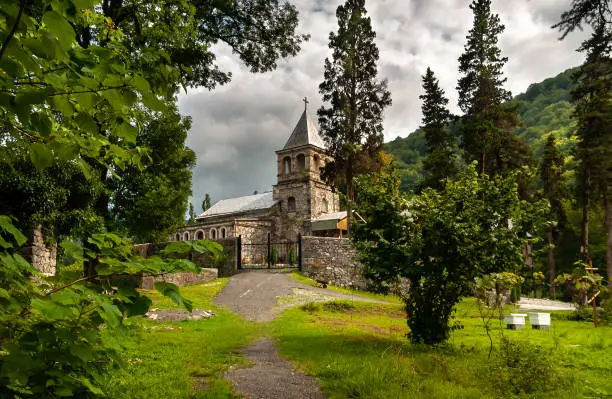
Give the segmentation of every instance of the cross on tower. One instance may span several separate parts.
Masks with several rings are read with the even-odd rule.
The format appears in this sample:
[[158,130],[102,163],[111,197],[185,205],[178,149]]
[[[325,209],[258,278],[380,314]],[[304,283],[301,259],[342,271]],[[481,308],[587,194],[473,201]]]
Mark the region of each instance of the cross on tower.
[[305,110],[307,109],[307,105],[309,102],[307,99],[307,97],[303,97],[305,98],[301,101],[303,101],[305,105]]

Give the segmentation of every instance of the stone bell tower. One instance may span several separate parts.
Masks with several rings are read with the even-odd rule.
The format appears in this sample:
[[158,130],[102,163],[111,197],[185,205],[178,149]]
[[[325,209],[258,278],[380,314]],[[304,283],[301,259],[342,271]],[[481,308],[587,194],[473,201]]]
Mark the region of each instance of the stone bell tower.
[[339,197],[321,179],[320,172],[329,157],[325,149],[325,144],[318,132],[316,126],[309,116],[307,107],[308,101],[304,98],[305,108],[291,135],[282,149],[276,151],[278,168],[277,183],[273,188],[273,199],[279,201],[280,207],[280,217],[278,233],[281,239],[294,240],[298,232],[306,235],[311,234],[310,221],[324,213],[339,212]]

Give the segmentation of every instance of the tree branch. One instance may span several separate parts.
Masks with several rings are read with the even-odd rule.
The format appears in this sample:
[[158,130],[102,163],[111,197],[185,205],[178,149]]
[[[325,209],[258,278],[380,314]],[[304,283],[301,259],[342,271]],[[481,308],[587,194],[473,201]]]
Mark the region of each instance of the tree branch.
[[6,39],[2,45],[0,49],[0,63],[2,60],[2,58],[6,49],[6,48],[13,37],[16,31],[22,15],[26,4],[26,0],[21,0],[20,4],[20,8],[14,24]]
[[54,289],[45,294],[45,297],[62,290],[80,282],[89,280],[95,277],[96,276],[87,276],[82,278],[81,278],[74,281],[64,286],[57,288]]

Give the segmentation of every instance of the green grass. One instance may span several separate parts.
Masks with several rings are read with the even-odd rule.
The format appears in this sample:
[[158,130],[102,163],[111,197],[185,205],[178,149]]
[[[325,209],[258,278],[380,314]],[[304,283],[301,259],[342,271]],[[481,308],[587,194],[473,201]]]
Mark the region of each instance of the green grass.
[[[401,304],[402,300],[398,297],[393,295],[387,295],[358,290],[349,289],[332,285],[328,285],[327,288],[334,291],[347,294],[356,295],[372,299],[380,300],[394,303]],[[321,286],[314,280],[310,278],[299,272],[294,272],[290,274],[293,279],[304,284],[315,287]]]
[[[243,320],[237,316],[215,306],[212,302],[212,297],[227,283],[227,279],[220,279],[215,282],[180,288],[182,294],[193,301],[194,308],[201,308],[214,311],[217,315],[207,320],[180,322],[165,322],[141,321],[144,330],[132,328],[122,340],[126,348],[122,356],[127,360],[125,366],[110,368],[105,391],[110,398],[222,398],[235,397],[230,384],[222,377],[231,365],[245,365],[247,361],[239,353],[240,349],[260,335],[262,330],[261,325]],[[145,292],[154,300],[152,308],[177,308],[171,301],[155,292]]]
[[[495,319],[492,333],[496,344],[491,359],[488,358],[489,343],[473,300],[464,300],[457,308],[457,319],[465,328],[454,332],[448,344],[436,349],[411,345],[406,337],[408,331],[402,306],[339,301],[332,304],[314,304],[288,310],[272,324],[281,354],[297,364],[300,369],[316,377],[330,398],[358,397],[363,398],[482,398],[511,397],[510,391],[515,389],[516,397],[556,398],[605,397],[612,394],[612,356],[612,327],[593,328],[592,324],[567,320],[567,314],[553,314],[552,329],[548,331],[526,329],[518,331],[503,330]],[[504,353],[499,346],[501,332],[517,344]]]

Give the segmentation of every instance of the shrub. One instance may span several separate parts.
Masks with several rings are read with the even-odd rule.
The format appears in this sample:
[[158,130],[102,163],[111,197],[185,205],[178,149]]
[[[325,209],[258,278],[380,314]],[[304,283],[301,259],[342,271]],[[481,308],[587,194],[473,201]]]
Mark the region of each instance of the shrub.
[[568,381],[561,376],[552,353],[546,350],[541,346],[512,340],[503,336],[498,356],[493,361],[491,373],[491,381],[502,396],[525,394],[542,393],[558,389],[563,383]]
[[288,255],[289,261],[289,265],[294,265],[296,262],[296,257],[295,252],[293,248],[291,248],[289,252],[289,257]]

